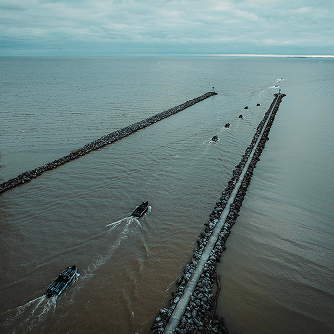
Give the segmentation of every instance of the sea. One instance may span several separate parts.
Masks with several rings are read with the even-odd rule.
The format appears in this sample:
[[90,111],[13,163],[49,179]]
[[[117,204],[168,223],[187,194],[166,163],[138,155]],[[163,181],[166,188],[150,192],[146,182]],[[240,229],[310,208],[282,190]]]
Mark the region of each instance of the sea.
[[[32,181],[0,195],[0,333],[97,333],[133,334],[148,333],[160,309],[168,306],[177,279],[192,256],[197,236],[202,232],[211,212],[255,133],[255,129],[279,91],[285,94],[270,132],[268,141],[257,165],[238,218],[226,243],[226,250],[217,266],[221,285],[216,312],[225,319],[230,334],[334,334],[334,108],[334,58],[286,57],[186,56],[155,56],[69,57],[0,57],[0,183],[66,155],[107,134],[178,105],[214,89],[218,94],[114,143],[45,173]],[[58,298],[46,298],[46,288],[63,269],[74,264],[79,268],[75,280]],[[134,208],[143,201],[149,201],[150,211],[140,219],[129,217]],[[216,143],[210,140],[215,134],[220,138]]]

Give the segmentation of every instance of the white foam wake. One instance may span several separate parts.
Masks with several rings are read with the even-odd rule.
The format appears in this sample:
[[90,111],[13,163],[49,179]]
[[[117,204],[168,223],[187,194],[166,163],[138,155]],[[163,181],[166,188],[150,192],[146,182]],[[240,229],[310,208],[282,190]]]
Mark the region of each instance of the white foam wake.
[[[140,222],[137,218],[133,217],[126,217],[124,218],[106,225],[105,228],[109,228],[107,232],[108,234],[119,225],[124,224],[122,231],[115,242],[111,246],[106,254],[100,254],[98,258],[92,263],[88,267],[82,279],[85,279],[92,276],[96,270],[106,263],[110,258],[115,250],[120,246],[123,240],[127,239],[133,228],[138,226],[142,229],[142,226]],[[150,211],[150,206],[149,209]]]
[[31,330],[51,312],[55,312],[57,300],[57,295],[50,298],[46,297],[46,294],[35,299],[30,301],[25,304],[14,309],[8,312],[15,312],[15,314],[8,317],[5,322],[6,327],[10,326],[14,321],[20,324],[15,326],[19,328],[23,326],[27,327]]

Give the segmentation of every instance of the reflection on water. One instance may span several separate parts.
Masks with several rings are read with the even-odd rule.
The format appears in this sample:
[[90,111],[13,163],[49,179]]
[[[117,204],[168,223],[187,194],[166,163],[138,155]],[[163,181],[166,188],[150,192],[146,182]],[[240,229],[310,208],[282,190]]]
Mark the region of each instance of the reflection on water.
[[[243,333],[328,333],[334,329],[330,316],[333,312],[333,210],[333,178],[333,129],[332,96],[327,83],[332,83],[327,63],[309,59],[271,59],[200,57],[168,58],[168,65],[163,58],[146,57],[111,58],[26,59],[1,58],[7,80],[13,82],[0,97],[2,118],[0,158],[0,179],[4,181],[25,171],[44,164],[106,134],[196,97],[215,87],[219,94],[122,140],[65,165],[0,196],[0,289],[0,332],[87,333],[147,333],[159,309],[167,305],[176,279],[191,255],[197,237],[242,155],[279,86],[287,95],[281,105],[236,224],[233,228],[220,264],[222,289],[218,306],[231,328]],[[43,297],[46,287],[63,268],[73,264],[77,265],[80,278],[63,294],[53,301]],[[153,211],[139,219],[128,218],[134,207],[147,199],[152,206]],[[217,142],[209,141],[215,134],[220,138]]]

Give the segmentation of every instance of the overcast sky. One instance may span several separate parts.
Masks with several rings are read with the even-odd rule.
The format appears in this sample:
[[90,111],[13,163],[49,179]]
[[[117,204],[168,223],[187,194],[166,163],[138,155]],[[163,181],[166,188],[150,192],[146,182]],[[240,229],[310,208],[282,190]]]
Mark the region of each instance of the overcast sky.
[[129,54],[259,54],[334,55],[334,0],[158,0],[0,0],[0,55],[94,55]]

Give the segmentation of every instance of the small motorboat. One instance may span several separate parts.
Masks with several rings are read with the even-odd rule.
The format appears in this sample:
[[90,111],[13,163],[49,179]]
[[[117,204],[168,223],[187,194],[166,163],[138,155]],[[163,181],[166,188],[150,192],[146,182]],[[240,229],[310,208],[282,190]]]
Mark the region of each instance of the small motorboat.
[[226,123],[225,126],[225,128],[229,128],[230,127],[230,123]]
[[245,106],[244,109],[248,109],[248,106]]
[[239,116],[239,119],[243,119],[243,115],[241,113]]
[[144,202],[136,207],[134,211],[132,212],[131,217],[134,217],[139,218],[143,216],[148,210],[148,201],[147,201],[145,202]]
[[260,106],[260,103],[257,103],[257,106]]
[[218,138],[219,139],[217,135],[216,135],[212,137],[211,140],[212,141],[216,142],[217,140],[218,142]]
[[73,280],[77,272],[77,268],[75,265],[68,267],[62,271],[54,281],[47,287],[46,294],[47,297],[57,296],[61,294]]

